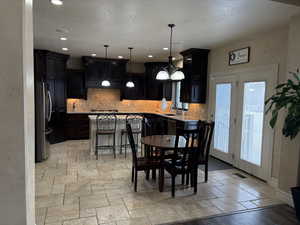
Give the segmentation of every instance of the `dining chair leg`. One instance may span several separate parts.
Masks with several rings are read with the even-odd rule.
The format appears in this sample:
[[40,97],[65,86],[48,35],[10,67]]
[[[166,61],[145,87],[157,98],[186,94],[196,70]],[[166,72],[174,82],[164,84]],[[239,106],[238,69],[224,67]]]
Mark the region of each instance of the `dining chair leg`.
[[185,179],[185,173],[183,173],[181,178],[182,180],[181,179],[181,184],[184,185]]
[[127,156],[127,142],[128,136],[127,138],[127,133],[125,133],[125,159]]
[[99,158],[98,153],[98,147],[97,149],[98,143],[98,135],[96,135],[96,139],[95,148],[96,160],[100,159]]
[[115,133],[113,136],[113,150],[114,158],[116,158],[116,150],[115,145],[116,147],[115,142]]
[[207,183],[208,179],[208,164],[205,164],[205,183]]
[[[164,151],[161,151],[160,149],[160,162],[159,177],[159,191],[162,192],[164,191],[164,168],[163,164],[164,160]],[[158,148],[157,150],[159,150]]]
[[146,180],[149,180],[150,172],[149,168],[148,170],[144,171],[146,172]]
[[153,169],[152,172],[152,179],[155,180],[156,180],[156,169]]
[[172,197],[175,197],[175,179],[176,177],[172,175],[172,179],[171,177],[172,181]]
[[134,181],[134,170],[135,170],[133,166],[132,167],[132,184]]
[[122,150],[123,142],[123,134],[121,134],[121,138],[120,142],[121,140],[120,148],[120,152],[118,153],[122,154]]
[[194,173],[193,169],[191,173],[190,171],[190,183],[193,188],[194,185],[194,177],[195,179],[194,174]]
[[198,176],[198,168],[197,166],[193,172],[194,176],[194,184],[193,182],[194,190],[195,195],[197,192]]
[[137,146],[137,152],[139,152],[139,134],[137,132],[136,138],[137,136],[137,141],[136,142],[137,144],[136,143]]
[[186,175],[186,185],[189,185],[190,177],[190,175],[189,171]]
[[135,169],[135,173],[134,186],[134,191],[137,192],[137,184],[138,176],[138,172],[136,168]]

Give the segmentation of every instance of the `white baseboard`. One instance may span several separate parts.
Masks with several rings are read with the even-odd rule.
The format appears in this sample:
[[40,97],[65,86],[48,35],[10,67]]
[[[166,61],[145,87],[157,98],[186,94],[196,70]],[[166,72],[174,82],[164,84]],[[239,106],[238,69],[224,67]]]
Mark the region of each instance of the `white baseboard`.
[[292,196],[290,192],[287,192],[289,193],[283,191],[279,189],[279,183],[277,178],[272,177],[268,182],[268,184],[272,187],[276,189],[276,197],[280,200],[289,205],[292,207],[294,207]]
[[278,188],[278,179],[273,177],[271,177],[271,178],[268,182],[268,184],[272,187],[276,189]]
[[294,207],[292,196],[290,192],[288,193],[281,190],[277,189],[276,193],[276,197],[280,200],[286,203],[292,207]]

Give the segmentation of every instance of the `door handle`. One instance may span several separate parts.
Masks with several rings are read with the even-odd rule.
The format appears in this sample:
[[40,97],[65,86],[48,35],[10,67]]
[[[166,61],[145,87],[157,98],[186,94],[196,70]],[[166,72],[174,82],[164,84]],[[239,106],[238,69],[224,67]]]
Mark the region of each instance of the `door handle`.
[[53,108],[52,101],[50,91],[46,92],[48,93],[49,103],[49,107],[48,118],[48,122],[50,122],[52,115],[52,106]]

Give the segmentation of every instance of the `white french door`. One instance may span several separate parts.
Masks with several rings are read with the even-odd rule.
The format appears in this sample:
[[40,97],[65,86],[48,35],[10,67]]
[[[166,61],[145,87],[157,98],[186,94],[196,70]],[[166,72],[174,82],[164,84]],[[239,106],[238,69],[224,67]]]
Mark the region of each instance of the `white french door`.
[[234,129],[233,126],[233,122],[235,107],[235,100],[234,98],[236,90],[235,85],[235,77],[228,77],[224,78],[212,79],[211,86],[213,90],[211,97],[214,101],[213,101],[211,117],[215,122],[214,136],[212,146],[212,155],[218,158],[231,164],[233,163],[232,157],[233,153],[233,146],[232,133]]
[[211,117],[215,122],[215,128],[214,137],[212,145],[212,155],[237,167],[253,175],[265,180],[270,179],[272,157],[273,137],[273,131],[269,125],[270,115],[265,115],[265,100],[272,95],[277,79],[277,66],[268,66],[254,69],[251,69],[229,74],[220,75],[211,77],[210,86],[210,109]]

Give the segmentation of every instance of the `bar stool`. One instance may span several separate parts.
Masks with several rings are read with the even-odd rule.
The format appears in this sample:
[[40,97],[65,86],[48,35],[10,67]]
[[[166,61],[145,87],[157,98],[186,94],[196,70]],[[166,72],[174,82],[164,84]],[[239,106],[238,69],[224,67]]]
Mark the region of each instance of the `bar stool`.
[[[135,142],[137,147],[136,147],[138,151],[139,141],[139,136],[142,132],[142,126],[143,116],[139,115],[135,114],[137,115],[131,114],[133,115],[128,115],[126,116],[125,125],[125,129],[122,129],[121,132],[121,142],[120,149],[120,153],[121,155],[124,147],[125,151],[125,157],[126,159],[127,151],[127,145],[131,145],[128,143],[128,139],[127,137],[128,135],[126,127],[126,124],[130,124],[132,129],[132,134],[136,136],[136,142]],[[125,142],[123,145],[123,136],[125,136]]]
[[[98,160],[99,150],[111,148],[113,150],[114,158],[116,158],[116,147],[115,149],[116,143],[116,139],[115,135],[116,131],[116,125],[117,119],[116,115],[108,114],[104,114],[102,115],[98,115],[96,121],[97,125],[96,136],[96,152],[95,152],[97,160]],[[112,141],[113,141],[112,145],[106,144],[108,145],[101,145],[102,142],[103,144],[104,138],[105,136],[107,139],[107,143],[109,143],[109,138],[112,137]],[[100,137],[101,139],[101,144],[100,141]]]

